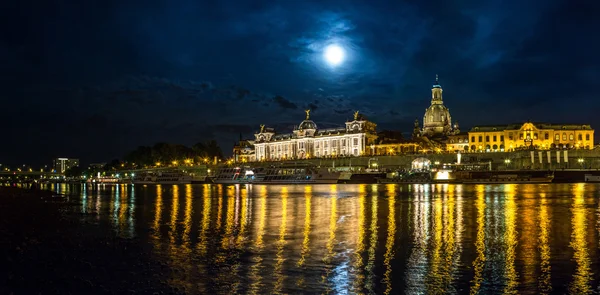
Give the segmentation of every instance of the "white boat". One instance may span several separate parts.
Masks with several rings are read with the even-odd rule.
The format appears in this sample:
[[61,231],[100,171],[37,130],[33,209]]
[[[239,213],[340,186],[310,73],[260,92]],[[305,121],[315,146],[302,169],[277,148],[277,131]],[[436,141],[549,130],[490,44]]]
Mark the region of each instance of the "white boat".
[[508,174],[495,175],[487,178],[480,178],[462,179],[459,181],[463,183],[482,184],[509,184],[532,183],[551,183],[554,178],[554,173],[543,176],[533,176],[528,175]]
[[183,173],[179,171],[161,171],[157,172],[141,173],[133,179],[133,184],[192,184],[192,177]]
[[215,175],[212,179],[213,182],[219,184],[240,184],[253,183],[255,178],[254,171],[249,167],[235,167],[231,168],[221,168],[216,170]]
[[600,182],[600,176],[589,174],[585,174],[584,177],[584,181],[587,182]]
[[333,169],[312,167],[310,166],[284,165],[286,166],[277,166],[256,168],[253,172],[254,176],[253,183],[260,184],[334,184],[338,183],[340,176],[340,172],[333,171]]

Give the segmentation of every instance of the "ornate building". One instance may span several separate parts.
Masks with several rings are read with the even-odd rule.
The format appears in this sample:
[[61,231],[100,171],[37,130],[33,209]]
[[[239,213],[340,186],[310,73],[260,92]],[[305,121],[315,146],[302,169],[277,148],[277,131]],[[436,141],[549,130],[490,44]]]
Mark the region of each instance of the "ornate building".
[[475,126],[468,132],[469,140],[469,151],[474,152],[512,151],[516,149],[533,148],[539,149],[594,148],[594,131],[590,125],[558,124],[536,123],[527,122],[523,124],[519,124],[488,126]]
[[306,110],[306,118],[291,133],[277,134],[273,128],[268,128],[262,125],[260,131],[255,134],[254,149],[256,161],[267,160],[302,159],[313,157],[346,156],[359,156],[368,153],[368,147],[374,144],[377,137],[376,130],[376,124],[369,121],[359,115],[358,111],[354,113],[354,120],[345,123],[345,127],[325,129],[319,129],[316,123],[310,120],[310,110]]
[[[431,105],[426,110],[423,119],[423,129],[421,135],[431,138],[438,138],[457,133],[452,126],[451,118],[449,110],[443,103],[442,94],[443,90],[439,82],[438,76],[436,74],[436,79],[431,91],[432,92]],[[458,125],[456,124],[455,129],[458,129]]]
[[233,152],[233,161],[237,163],[242,162],[242,163],[255,161],[254,140],[243,140],[240,138],[239,142],[234,145]]

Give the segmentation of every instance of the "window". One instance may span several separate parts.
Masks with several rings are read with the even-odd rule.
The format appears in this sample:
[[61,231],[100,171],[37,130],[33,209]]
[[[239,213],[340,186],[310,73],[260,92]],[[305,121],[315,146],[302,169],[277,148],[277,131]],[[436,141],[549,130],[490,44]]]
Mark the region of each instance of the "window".
[[480,143],[481,142],[483,141],[482,138],[484,137],[480,136],[478,138]]
[[513,140],[513,133],[511,132],[509,132],[509,140]]
[[328,147],[328,143],[326,140],[324,143],[324,148],[327,148]]
[[555,134],[555,140],[558,141],[560,140],[560,135],[559,134]]
[[315,146],[317,147],[315,148],[319,148],[320,146],[320,142],[316,142]]
[[582,134],[578,134],[578,140],[581,141],[582,139]]
[[475,145],[471,145],[471,150],[474,151],[476,150],[476,146]]
[[569,134],[569,140],[572,141],[574,140],[574,136],[571,132],[571,134]]
[[341,145],[344,146],[346,145],[346,139],[342,139],[341,141]]
[[[353,141],[354,146],[357,146],[358,144],[358,138],[354,138]],[[356,155],[356,152],[355,153]]]
[[475,142],[475,136],[471,136],[471,142]]
[[504,137],[502,134],[500,137],[500,141],[503,142],[504,142]]
[[565,141],[567,140],[567,136],[566,133],[563,133],[563,137],[562,135],[563,141]]
[[536,133],[534,133],[534,139],[537,140],[538,138],[538,134]]
[[496,142],[497,141],[497,137],[495,134],[493,137],[493,141]]
[[489,142],[490,141],[490,137],[488,136],[486,136],[485,140],[486,138],[486,142]]
[[549,138],[549,134],[547,131],[545,134],[545,140],[548,140]]
[[521,139],[522,141],[523,137],[523,133],[520,133],[519,135],[519,139]]
[[586,134],[586,140],[589,141],[590,139],[590,135],[588,134]]

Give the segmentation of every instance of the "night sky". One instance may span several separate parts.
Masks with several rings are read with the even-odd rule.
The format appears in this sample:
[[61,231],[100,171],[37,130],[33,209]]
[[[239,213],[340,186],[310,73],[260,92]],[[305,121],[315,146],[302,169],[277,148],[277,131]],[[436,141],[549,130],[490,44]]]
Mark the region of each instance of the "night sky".
[[[262,123],[287,133],[304,119],[304,109],[312,108],[311,117],[321,128],[341,125],[356,109],[378,124],[378,129],[403,130],[408,137],[415,117],[421,120],[425,109],[430,104],[430,89],[437,73],[444,91],[444,102],[463,131],[477,124],[514,123],[528,120],[561,123],[589,123],[600,129],[600,87],[600,0],[541,1],[502,0],[486,1],[187,1],[10,1],[0,4],[0,75],[3,131],[0,147],[0,164],[49,164],[53,157],[78,157],[85,163],[110,161],[141,145],[150,145],[162,141],[189,145],[212,138],[217,139],[226,154],[230,154],[233,143],[242,135],[249,139]],[[324,48],[335,43],[345,50],[345,60],[335,67],[323,59]]]

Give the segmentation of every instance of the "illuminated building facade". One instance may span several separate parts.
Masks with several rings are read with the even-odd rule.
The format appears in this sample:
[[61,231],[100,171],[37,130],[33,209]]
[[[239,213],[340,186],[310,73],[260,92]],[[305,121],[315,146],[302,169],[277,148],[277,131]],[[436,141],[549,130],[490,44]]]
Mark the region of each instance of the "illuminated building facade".
[[377,138],[376,125],[355,112],[353,120],[345,123],[345,127],[324,129],[319,129],[316,124],[310,118],[310,110],[307,110],[305,119],[294,129],[292,133],[278,134],[271,128],[267,128],[261,124],[261,130],[255,134],[254,149],[256,161],[269,160],[302,159],[317,157],[360,156],[368,153],[369,147],[374,144]]
[[242,163],[255,161],[255,157],[254,140],[240,140],[238,143],[234,145],[233,152],[233,160],[237,163],[242,162]]
[[53,164],[54,170],[58,173],[63,173],[67,170],[73,167],[78,167],[79,165],[79,159],[65,158],[57,158],[53,160]]
[[468,132],[470,152],[493,152],[512,151],[526,148],[547,149],[593,148],[594,144],[594,131],[590,125],[558,124],[536,123],[527,122],[523,124],[500,125],[494,126],[475,126]]
[[446,150],[450,152],[468,152],[469,150],[469,136],[468,132],[462,132],[457,134],[449,135],[446,142]]

